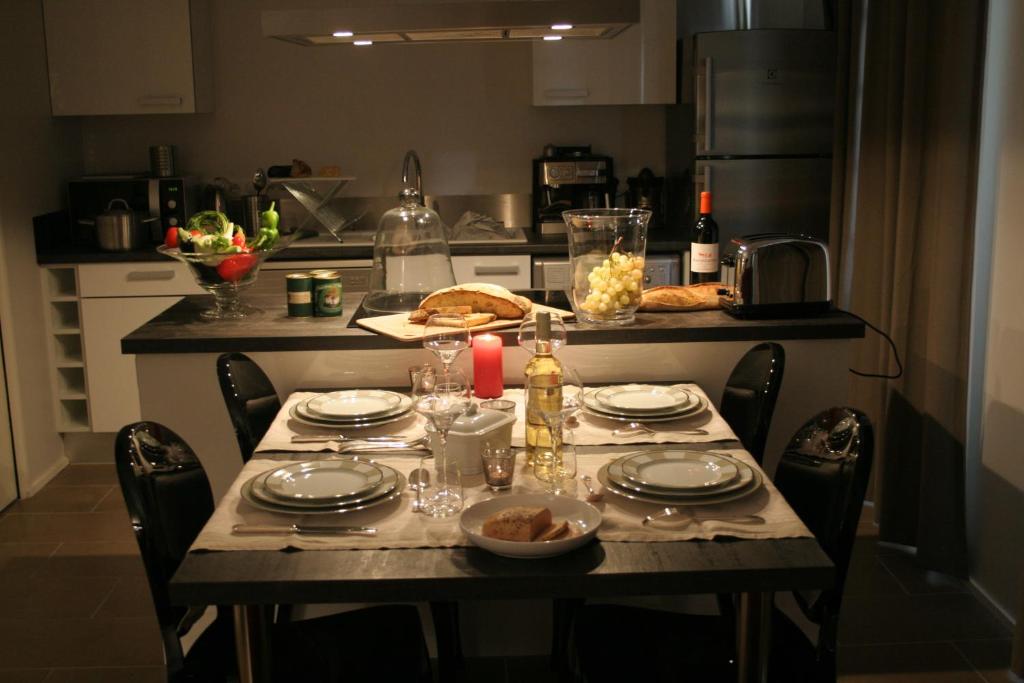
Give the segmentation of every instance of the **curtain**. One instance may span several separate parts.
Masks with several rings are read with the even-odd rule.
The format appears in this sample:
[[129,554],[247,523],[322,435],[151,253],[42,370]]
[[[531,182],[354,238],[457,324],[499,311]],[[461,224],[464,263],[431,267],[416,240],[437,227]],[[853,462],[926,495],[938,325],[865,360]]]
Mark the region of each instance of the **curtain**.
[[[967,571],[964,506],[964,449],[974,204],[984,46],[985,2],[974,0],[851,0],[847,16],[852,30],[849,88],[851,106],[844,138],[845,177],[836,194],[842,206],[833,234],[838,236],[839,302],[890,333],[906,366],[902,378],[892,380],[850,377],[850,404],[863,410],[875,421],[878,444],[872,488],[881,540],[917,547],[917,559],[926,567],[964,577]],[[854,345],[850,366],[865,372],[893,373],[896,367],[887,343],[869,329],[867,337]]]

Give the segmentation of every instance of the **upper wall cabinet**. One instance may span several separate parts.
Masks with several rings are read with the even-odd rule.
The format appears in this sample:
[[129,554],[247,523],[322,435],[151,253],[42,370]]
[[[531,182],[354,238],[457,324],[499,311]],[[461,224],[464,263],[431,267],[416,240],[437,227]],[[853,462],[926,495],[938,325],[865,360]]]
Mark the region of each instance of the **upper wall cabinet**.
[[54,115],[94,115],[192,113],[212,110],[211,37],[208,0],[43,0],[52,111]]
[[538,106],[573,105],[672,104],[676,102],[676,0],[640,0],[641,20],[610,39],[592,40],[577,39],[537,42],[533,44],[533,104]]

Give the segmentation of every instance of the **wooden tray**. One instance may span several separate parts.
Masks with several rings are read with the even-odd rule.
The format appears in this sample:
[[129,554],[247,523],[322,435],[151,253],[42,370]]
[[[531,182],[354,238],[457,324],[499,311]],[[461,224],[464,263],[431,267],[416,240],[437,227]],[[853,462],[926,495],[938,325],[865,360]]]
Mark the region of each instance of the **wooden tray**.
[[[358,325],[373,332],[387,336],[400,341],[422,341],[424,337],[425,325],[411,323],[408,319],[408,312],[390,315],[360,318],[356,321]],[[497,320],[470,328],[471,333],[475,333],[517,327],[522,323],[521,319],[497,319]],[[559,315],[564,321],[575,317],[573,312],[534,303],[532,311],[547,311]]]

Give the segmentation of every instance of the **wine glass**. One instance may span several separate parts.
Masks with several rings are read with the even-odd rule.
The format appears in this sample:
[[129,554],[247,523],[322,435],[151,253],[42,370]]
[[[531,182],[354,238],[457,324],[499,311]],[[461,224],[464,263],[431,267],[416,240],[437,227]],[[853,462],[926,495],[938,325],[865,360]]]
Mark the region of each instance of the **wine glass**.
[[[531,312],[525,317],[520,325],[517,336],[517,342],[519,346],[525,349],[531,354],[536,353],[536,312]],[[550,313],[550,340],[552,353],[556,351],[567,342],[566,324],[558,314]]]
[[530,378],[530,389],[541,398],[537,403],[539,411],[551,437],[551,445],[550,450],[539,452],[534,461],[534,473],[538,480],[549,483],[549,491],[557,493],[561,490],[561,483],[563,479],[575,477],[575,458],[563,458],[565,446],[564,431],[565,420],[579,410],[582,404],[584,388],[577,372],[566,366],[562,366],[560,375],[536,375]]
[[462,370],[453,370],[435,384],[432,392],[417,396],[414,405],[416,411],[428,419],[438,434],[438,448],[435,455],[436,482],[427,485],[422,493],[422,512],[434,517],[447,517],[458,513],[463,508],[463,494],[460,469],[457,460],[449,460],[446,455],[447,435],[455,420],[467,410],[470,404],[470,384]]
[[462,314],[443,313],[430,315],[425,325],[423,346],[434,353],[442,363],[445,377],[449,375],[451,366],[462,351],[469,347],[470,341],[470,330],[466,319]]

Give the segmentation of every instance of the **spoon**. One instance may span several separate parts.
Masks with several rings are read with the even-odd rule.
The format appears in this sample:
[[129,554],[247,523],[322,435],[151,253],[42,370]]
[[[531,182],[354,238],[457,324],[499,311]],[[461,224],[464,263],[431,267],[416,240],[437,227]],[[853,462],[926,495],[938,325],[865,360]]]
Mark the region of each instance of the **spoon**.
[[[627,422],[624,427],[613,429],[610,434],[615,437],[639,431],[649,435],[656,435],[657,432],[641,422]],[[701,429],[690,429],[688,430],[670,430],[673,432],[683,434],[699,436],[704,436],[708,434],[707,430]]]
[[582,475],[580,478],[584,484],[588,491],[588,495],[586,497],[586,502],[598,502],[603,500],[603,495],[596,492],[592,485],[590,475]]
[[428,470],[421,467],[410,473],[409,478],[409,486],[417,493],[412,505],[412,512],[421,512],[423,503],[421,495],[423,490],[429,485],[430,475]]
[[646,516],[641,523],[645,526],[659,520],[674,516],[680,516],[684,518],[687,524],[695,522],[714,521],[721,521],[736,524],[765,524],[765,519],[758,515],[699,515],[691,511],[682,512],[677,508],[667,507],[662,510]]
[[263,168],[259,168],[254,172],[252,183],[257,195],[260,195],[267,185],[268,184],[268,180]]

